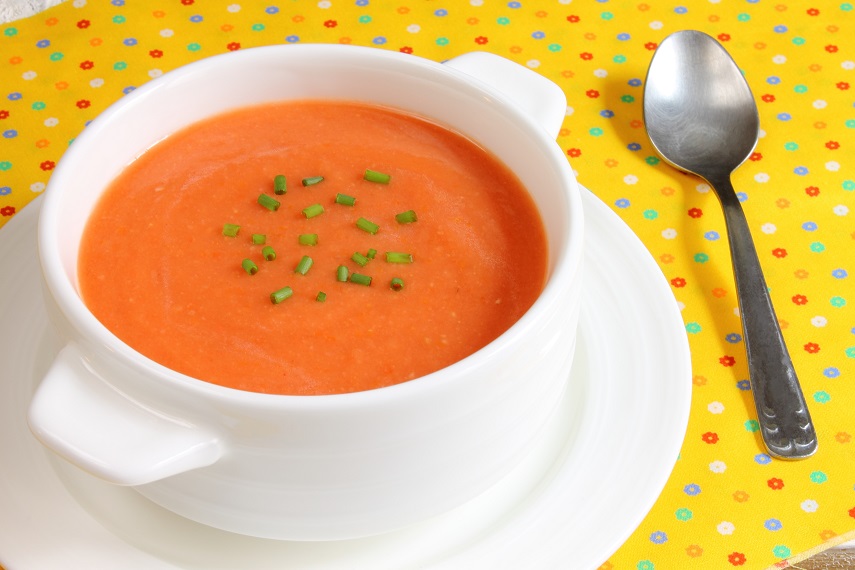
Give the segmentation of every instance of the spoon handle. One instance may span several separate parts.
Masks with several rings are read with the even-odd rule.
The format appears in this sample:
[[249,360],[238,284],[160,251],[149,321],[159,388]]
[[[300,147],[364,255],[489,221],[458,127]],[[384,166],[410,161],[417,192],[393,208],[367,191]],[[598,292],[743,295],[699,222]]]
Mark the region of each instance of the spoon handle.
[[817,450],[817,435],[776,317],[746,219],[729,177],[725,176],[720,179],[709,181],[714,188],[723,208],[731,253],[748,362],[749,376],[757,411],[761,435],[768,450],[772,456],[783,459],[799,459],[811,456]]

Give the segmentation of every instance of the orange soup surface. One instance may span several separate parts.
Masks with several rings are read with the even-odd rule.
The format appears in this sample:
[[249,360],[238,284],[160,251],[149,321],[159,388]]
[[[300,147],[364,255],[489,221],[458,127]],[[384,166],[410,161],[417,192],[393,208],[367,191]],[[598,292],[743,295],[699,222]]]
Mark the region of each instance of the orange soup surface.
[[[443,368],[477,351],[509,328],[532,305],[544,286],[548,248],[542,223],[531,197],[507,167],[472,141],[440,125],[395,110],[348,102],[298,101],[241,109],[197,123],[162,140],[127,167],[102,197],[86,226],[78,260],[79,286],[85,302],[99,320],[129,346],[169,368],[212,383],[255,392],[301,395],[355,392],[400,383]],[[389,182],[365,180],[366,169],[389,175]],[[274,180],[284,175],[286,192],[277,194]],[[283,290],[281,302],[274,303],[270,294]]]

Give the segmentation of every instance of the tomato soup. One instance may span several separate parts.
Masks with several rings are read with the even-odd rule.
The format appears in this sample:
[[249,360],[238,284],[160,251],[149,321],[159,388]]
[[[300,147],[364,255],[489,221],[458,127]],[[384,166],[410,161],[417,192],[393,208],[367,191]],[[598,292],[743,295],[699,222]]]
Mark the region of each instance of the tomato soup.
[[240,109],[197,123],[160,141],[127,167],[104,194],[86,225],[78,262],[79,286],[86,305],[106,327],[135,350],[176,371],[216,384],[256,392],[299,395],[345,393],[378,388],[423,376],[460,360],[488,344],[516,322],[541,293],[546,277],[547,245],[543,225],[530,195],[511,171],[476,143],[442,126],[396,110],[348,102],[298,101]]

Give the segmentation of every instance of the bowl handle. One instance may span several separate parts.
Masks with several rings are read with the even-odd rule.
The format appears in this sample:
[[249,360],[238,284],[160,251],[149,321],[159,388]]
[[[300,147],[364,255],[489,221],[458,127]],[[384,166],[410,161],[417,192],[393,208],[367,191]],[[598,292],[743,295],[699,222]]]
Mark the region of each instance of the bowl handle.
[[444,64],[485,83],[509,98],[524,112],[538,123],[553,139],[557,137],[567,110],[567,102],[563,90],[550,80],[532,70],[500,56],[486,52],[475,51],[448,60]]
[[31,431],[45,445],[70,462],[94,475],[114,484],[134,486],[148,483],[213,463],[222,455],[221,442],[215,435],[186,422],[177,420],[144,406],[105,381],[88,364],[88,359],[74,342],[65,346],[56,357],[32,399],[28,419]]

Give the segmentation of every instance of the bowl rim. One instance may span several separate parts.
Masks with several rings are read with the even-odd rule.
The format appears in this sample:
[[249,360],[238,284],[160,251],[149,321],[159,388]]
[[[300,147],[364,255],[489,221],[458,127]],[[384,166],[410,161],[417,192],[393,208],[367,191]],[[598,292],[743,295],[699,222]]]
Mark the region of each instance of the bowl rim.
[[[182,65],[148,82],[110,105],[79,135],[58,162],[50,180],[38,222],[38,248],[42,277],[49,295],[84,344],[104,347],[116,358],[123,359],[147,375],[156,375],[159,381],[209,399],[232,402],[255,407],[339,408],[360,405],[366,402],[392,402],[442,388],[460,379],[466,371],[479,366],[482,360],[489,360],[502,351],[522,341],[527,331],[564,296],[578,293],[578,287],[571,286],[578,278],[583,255],[584,225],[580,190],[572,169],[557,144],[505,95],[490,86],[463,72],[425,58],[371,47],[331,44],[297,44],[255,47],[211,56]],[[414,379],[383,387],[355,392],[312,395],[273,394],[249,391],[220,385],[193,377],[166,367],[138,352],[116,336],[91,313],[63,269],[59,251],[58,219],[62,216],[59,191],[50,192],[50,188],[59,186],[78,155],[85,153],[88,140],[96,138],[103,125],[109,125],[112,117],[137,100],[148,96],[169,81],[186,79],[222,64],[237,65],[244,61],[273,57],[338,57],[344,54],[353,54],[357,57],[371,58],[378,66],[388,62],[409,65],[423,73],[451,77],[463,89],[494,102],[516,123],[523,125],[541,147],[546,161],[554,163],[564,189],[564,201],[567,207],[563,243],[548,245],[559,249],[543,289],[531,307],[503,333],[482,348],[443,368]],[[74,341],[64,337],[63,342]]]

